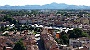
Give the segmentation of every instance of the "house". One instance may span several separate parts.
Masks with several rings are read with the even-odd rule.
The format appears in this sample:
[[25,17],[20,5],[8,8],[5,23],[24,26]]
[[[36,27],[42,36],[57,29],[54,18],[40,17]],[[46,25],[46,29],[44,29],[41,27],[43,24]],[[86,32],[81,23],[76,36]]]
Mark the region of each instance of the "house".
[[89,50],[89,47],[88,49],[85,45],[84,47],[79,47],[75,50]]
[[58,44],[57,43],[53,37],[52,34],[48,33],[48,30],[46,29],[44,29],[41,34],[41,38],[44,42],[45,48],[47,50],[59,50]]
[[6,50],[12,50],[12,47],[6,47]]
[[0,26],[5,26],[10,24],[9,21],[5,21],[7,22],[0,22]]
[[56,32],[56,38],[60,38],[60,32]]
[[90,38],[84,37],[76,39],[69,39],[69,45],[72,46],[73,46],[73,48],[81,47],[84,46],[88,46],[90,43]]

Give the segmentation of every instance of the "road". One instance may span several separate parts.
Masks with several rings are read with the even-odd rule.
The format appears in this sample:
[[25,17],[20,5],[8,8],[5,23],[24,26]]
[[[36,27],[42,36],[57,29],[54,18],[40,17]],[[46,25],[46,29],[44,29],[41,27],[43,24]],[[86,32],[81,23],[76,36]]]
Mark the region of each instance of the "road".
[[39,46],[39,50],[45,50],[45,48],[44,44],[40,38],[39,36],[37,39],[36,37],[38,48]]

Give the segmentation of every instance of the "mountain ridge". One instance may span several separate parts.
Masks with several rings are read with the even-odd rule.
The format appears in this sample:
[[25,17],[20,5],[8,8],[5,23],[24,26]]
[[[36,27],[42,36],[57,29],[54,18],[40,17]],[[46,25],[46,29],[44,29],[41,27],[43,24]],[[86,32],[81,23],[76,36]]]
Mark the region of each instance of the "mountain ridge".
[[56,3],[54,2],[50,4],[40,5],[31,5],[19,6],[9,6],[11,5],[0,6],[0,9],[90,9],[90,6],[81,5],[77,6],[79,5],[70,5],[63,3]]

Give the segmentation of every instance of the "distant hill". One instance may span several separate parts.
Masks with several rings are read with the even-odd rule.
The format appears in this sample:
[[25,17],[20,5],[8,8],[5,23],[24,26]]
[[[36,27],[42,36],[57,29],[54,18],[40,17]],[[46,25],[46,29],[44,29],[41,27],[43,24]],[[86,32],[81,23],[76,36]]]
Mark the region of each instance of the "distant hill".
[[75,5],[69,5],[62,3],[59,4],[54,2],[50,4],[41,5],[43,6],[37,5],[31,5],[19,6],[9,6],[11,5],[0,6],[0,9],[90,9],[90,6],[86,6],[82,5],[79,6]]

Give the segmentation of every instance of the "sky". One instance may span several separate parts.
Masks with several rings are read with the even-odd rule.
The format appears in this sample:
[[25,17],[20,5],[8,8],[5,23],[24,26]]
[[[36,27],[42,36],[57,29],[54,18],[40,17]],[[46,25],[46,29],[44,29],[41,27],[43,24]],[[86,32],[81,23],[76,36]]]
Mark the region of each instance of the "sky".
[[59,3],[63,3],[71,5],[81,5],[90,6],[90,0],[0,0],[0,6],[9,5],[14,6],[18,6],[31,5],[40,5],[49,4],[53,2]]

